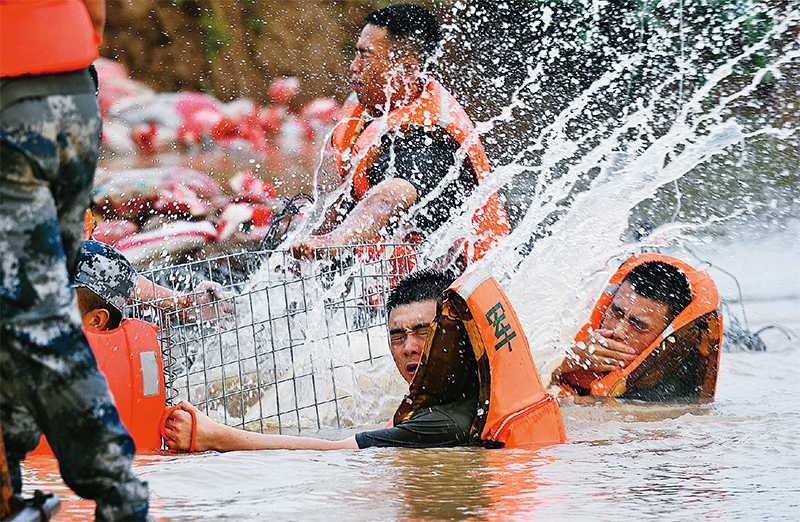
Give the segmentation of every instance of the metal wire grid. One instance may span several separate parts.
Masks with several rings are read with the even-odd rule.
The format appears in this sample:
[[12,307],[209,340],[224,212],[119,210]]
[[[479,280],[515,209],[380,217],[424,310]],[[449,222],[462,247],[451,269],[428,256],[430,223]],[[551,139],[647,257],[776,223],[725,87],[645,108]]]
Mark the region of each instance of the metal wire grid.
[[262,432],[317,429],[327,426],[341,428],[347,424],[342,412],[355,410],[353,393],[359,392],[355,366],[370,365],[389,354],[384,303],[392,287],[417,264],[416,252],[411,244],[352,246],[327,261],[301,266],[284,251],[243,252],[154,270],[142,275],[185,294],[203,280],[217,280],[231,296],[208,304],[193,304],[176,312],[173,302],[145,303],[138,302],[129,307],[128,315],[157,323],[165,369],[165,383],[168,405],[185,399],[226,425]]

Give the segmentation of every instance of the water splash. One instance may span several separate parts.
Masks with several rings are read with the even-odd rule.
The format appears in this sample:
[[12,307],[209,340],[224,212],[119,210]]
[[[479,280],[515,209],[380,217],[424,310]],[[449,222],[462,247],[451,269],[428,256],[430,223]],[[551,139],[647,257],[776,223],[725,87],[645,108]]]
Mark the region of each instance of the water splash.
[[[675,30],[655,27],[646,1],[639,13],[641,28],[648,23],[653,32],[639,51],[627,54],[616,41],[605,49],[606,70],[569,100],[553,99],[547,60],[524,60],[525,75],[504,106],[479,125],[488,150],[493,142],[505,144],[494,171],[494,179],[473,193],[466,207],[476,209],[494,189],[504,191],[511,202],[523,200],[513,233],[481,262],[502,280],[526,328],[538,365],[548,366],[566,344],[586,318],[599,289],[620,261],[643,245],[625,238],[632,221],[649,205],[669,207],[656,217],[656,226],[681,218],[687,222],[677,227],[692,233],[712,228],[733,234],[729,221],[751,219],[765,209],[776,192],[740,178],[742,169],[776,183],[777,171],[756,170],[759,165],[740,151],[766,140],[774,142],[771,148],[750,155],[784,156],[783,161],[798,160],[798,121],[791,80],[800,68],[800,46],[797,39],[800,12],[791,8],[783,10],[750,4],[724,5],[721,19],[698,15],[698,8],[662,2],[657,7],[673,9]],[[780,204],[771,203],[772,215],[796,213],[799,178],[795,163]],[[569,45],[556,39],[533,43],[527,57],[566,56]],[[470,231],[463,219],[437,234],[431,244],[442,245]],[[707,56],[703,50],[734,38],[750,41],[739,44],[734,56]],[[542,7],[540,35],[552,24],[550,8]],[[493,77],[519,77],[519,71],[500,65]],[[737,202],[735,186],[745,184],[751,197]],[[568,23],[591,25],[591,12]],[[658,204],[668,189],[677,201]],[[716,197],[728,200],[728,204],[714,212]],[[769,93],[777,93],[778,104],[770,105]],[[489,74],[484,92],[495,86]],[[692,184],[709,186],[707,195]],[[758,27],[744,25],[762,19]],[[684,182],[690,183],[688,190],[678,188]],[[484,23],[492,17],[484,12]]]
[[[510,32],[520,33],[497,52],[505,58],[527,30],[542,36],[513,64],[490,58],[495,67],[474,90],[495,95],[498,101],[484,95],[486,116],[477,125],[494,163],[494,175],[471,194],[458,215],[431,237],[422,254],[433,260],[457,239],[471,234],[470,214],[498,190],[505,195],[516,227],[479,264],[489,268],[510,294],[531,343],[534,358],[545,378],[585,319],[598,293],[620,261],[641,247],[693,240],[691,235],[714,229],[727,233],[730,221],[747,219],[764,209],[763,200],[775,192],[749,180],[746,184],[753,198],[741,202],[735,197],[741,171],[750,169],[758,179],[757,163],[742,152],[766,139],[778,143],[760,154],[789,158],[797,154],[798,128],[791,84],[800,67],[799,11],[759,10],[750,5],[730,7],[731,16],[711,21],[706,13],[685,21],[683,4],[643,5],[621,24],[636,28],[632,36],[613,41],[597,21],[598,6],[593,4],[571,19],[542,5],[533,9],[540,17],[524,27],[507,23]],[[705,54],[703,50],[733,38],[745,21],[765,15],[768,20],[745,32],[751,41],[738,45],[736,54]],[[285,240],[284,246],[314,229],[326,201],[350,190],[347,182],[320,197],[304,226]],[[469,23],[488,24],[491,8],[455,7],[473,14],[470,22],[449,24],[451,34],[468,40]],[[592,64],[588,73],[573,77],[566,88],[552,86],[560,79],[553,69],[580,59]],[[645,241],[630,238],[631,223],[644,215],[660,227]],[[795,164],[777,216],[793,209],[792,187],[800,186]],[[586,28],[585,50],[557,30],[577,31]],[[781,93],[776,107],[765,103],[765,89]],[[318,182],[331,176],[323,154]],[[655,8],[679,9],[675,21]],[[680,197],[680,211],[665,194],[667,190]],[[304,325],[312,338],[322,322]],[[470,80],[469,72],[451,75],[452,79]],[[343,346],[339,357],[358,346]],[[508,89],[509,96],[498,96],[499,89]],[[709,30],[696,29],[705,20]],[[435,191],[416,206],[438,195]],[[779,178],[771,171],[766,177],[771,180]],[[640,42],[628,49],[622,44]]]

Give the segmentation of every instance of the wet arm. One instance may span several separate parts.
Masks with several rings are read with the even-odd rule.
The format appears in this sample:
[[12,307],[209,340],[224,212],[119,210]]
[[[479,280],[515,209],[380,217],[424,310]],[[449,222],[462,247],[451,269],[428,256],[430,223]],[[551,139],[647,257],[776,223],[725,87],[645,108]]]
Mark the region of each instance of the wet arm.
[[327,208],[323,222],[318,229],[314,231],[314,235],[322,235],[330,232],[342,223],[355,204],[349,195],[342,194],[334,203]]
[[255,433],[226,426],[215,422],[188,402],[182,401],[180,405],[182,409],[176,410],[165,422],[166,446],[174,450],[189,450],[192,428],[191,416],[187,410],[194,410],[197,420],[197,431],[195,445],[195,451],[205,451],[212,450],[222,452],[244,450],[286,449],[331,450],[336,449],[359,449],[354,436],[338,441],[292,436]]
[[313,258],[315,248],[331,247],[356,244],[368,242],[375,238],[392,217],[410,207],[417,200],[417,193],[413,185],[406,180],[398,178],[392,178],[382,182],[369,191],[338,227],[324,235],[312,236],[308,239],[295,244],[291,248],[293,255],[298,258]]
[[159,300],[165,300],[156,304],[161,306],[169,307],[169,303],[164,301],[175,297],[175,291],[157,284],[142,275],[138,275],[134,295],[135,298],[142,301],[149,302]]
[[339,227],[326,235],[333,244],[355,244],[369,241],[376,237],[393,216],[410,207],[417,200],[417,194],[413,185],[404,179],[392,178],[381,183],[368,192],[362,201],[356,206]]
[[197,451],[212,450],[223,452],[241,450],[275,450],[280,449],[303,450],[324,450],[347,449],[359,449],[354,436],[344,440],[334,441],[305,437],[256,433],[224,426],[225,430],[219,430],[224,436],[217,438],[208,448],[196,447]]
[[[220,310],[225,313],[233,313],[233,307],[229,302],[223,301],[226,297],[220,284],[212,281],[203,281],[199,283],[192,293],[187,295],[179,295],[173,290],[157,284],[142,275],[138,275],[134,295],[136,299],[146,302],[150,302],[162,308],[175,311],[183,308],[192,307],[207,303],[211,303],[220,300]],[[200,314],[204,320],[216,316],[217,310],[210,306],[199,307]]]
[[[382,181],[373,187],[352,211],[332,211],[330,207],[324,223],[311,237],[290,247],[294,256],[298,258],[314,258],[314,249],[368,242],[375,238],[392,217],[407,209],[439,185],[454,163],[459,146],[454,140],[438,137],[423,129],[413,129],[403,139],[399,139],[390,147],[386,147],[375,164],[368,171],[368,178]],[[469,172],[462,172],[461,176],[465,181],[465,185],[456,187],[457,192],[467,192],[467,186],[478,184],[470,163],[465,158],[462,168],[469,167]],[[451,195],[443,195],[437,199],[459,206],[460,201],[451,199]],[[317,257],[326,254],[322,251],[317,253]],[[342,198],[336,204],[342,204]]]

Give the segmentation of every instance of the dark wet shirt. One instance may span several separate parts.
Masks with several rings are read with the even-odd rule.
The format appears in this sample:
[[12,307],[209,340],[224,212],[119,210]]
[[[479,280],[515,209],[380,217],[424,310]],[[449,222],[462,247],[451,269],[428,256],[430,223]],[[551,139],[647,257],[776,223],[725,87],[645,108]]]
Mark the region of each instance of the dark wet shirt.
[[468,444],[470,430],[476,416],[477,408],[477,392],[457,401],[449,404],[418,409],[410,419],[394,427],[359,433],[355,437],[359,448],[375,447],[395,447],[418,448],[459,446]]
[[[392,133],[382,136],[379,157],[367,170],[367,179],[371,188],[387,179],[396,178],[404,179],[413,185],[417,193],[417,201],[424,199],[435,190],[439,190],[432,200],[419,209],[410,218],[410,224],[424,234],[435,231],[449,219],[452,211],[457,211],[478,184],[475,170],[465,151],[459,151],[460,144],[445,131],[440,129],[434,130],[416,127],[400,132]],[[450,179],[439,189],[438,187],[446,176]],[[409,219],[408,215],[400,215],[397,220]]]

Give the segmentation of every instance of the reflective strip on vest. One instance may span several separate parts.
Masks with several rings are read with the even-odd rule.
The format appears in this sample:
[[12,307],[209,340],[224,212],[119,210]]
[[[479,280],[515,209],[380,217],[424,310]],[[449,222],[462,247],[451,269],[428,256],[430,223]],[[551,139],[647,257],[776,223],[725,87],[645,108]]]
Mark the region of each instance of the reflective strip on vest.
[[468,301],[473,292],[486,280],[493,276],[487,270],[483,269],[479,269],[469,274],[465,281],[460,285],[456,291],[465,301]]

